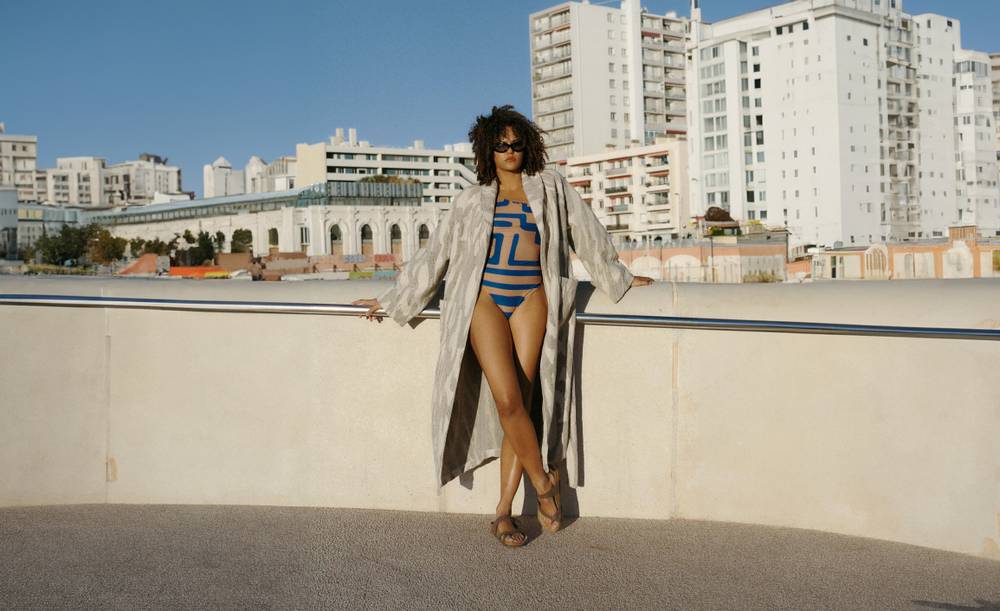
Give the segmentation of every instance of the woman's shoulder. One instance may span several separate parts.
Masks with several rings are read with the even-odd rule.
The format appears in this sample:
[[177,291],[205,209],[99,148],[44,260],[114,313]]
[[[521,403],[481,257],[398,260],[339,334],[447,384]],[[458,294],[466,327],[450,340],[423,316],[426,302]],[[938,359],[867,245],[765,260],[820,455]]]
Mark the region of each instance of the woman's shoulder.
[[539,172],[539,176],[544,180],[561,181],[565,181],[565,177],[561,173],[555,169],[549,168],[544,168]]
[[484,186],[477,184],[471,184],[462,188],[462,189],[455,197],[453,201],[453,206],[455,207],[467,202],[471,199],[475,199],[481,192]]

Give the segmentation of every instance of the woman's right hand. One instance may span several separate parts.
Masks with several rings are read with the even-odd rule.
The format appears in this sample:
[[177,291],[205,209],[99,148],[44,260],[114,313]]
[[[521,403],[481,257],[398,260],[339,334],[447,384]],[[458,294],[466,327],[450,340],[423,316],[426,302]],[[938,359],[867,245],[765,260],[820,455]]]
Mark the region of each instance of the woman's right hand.
[[374,319],[381,324],[383,315],[376,315],[375,312],[382,308],[377,299],[359,299],[354,301],[353,301],[351,305],[360,306],[365,306],[369,308],[368,311],[360,316],[366,318],[370,321]]

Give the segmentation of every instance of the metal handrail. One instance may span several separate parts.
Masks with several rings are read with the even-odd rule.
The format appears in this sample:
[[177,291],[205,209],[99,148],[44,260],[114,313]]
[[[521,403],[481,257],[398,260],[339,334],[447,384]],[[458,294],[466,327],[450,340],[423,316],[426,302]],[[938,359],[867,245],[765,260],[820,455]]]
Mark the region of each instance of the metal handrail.
[[[894,337],[990,340],[1000,340],[1000,329],[945,328],[782,321],[614,314],[578,313],[576,319],[578,323],[609,326],[646,327],[704,330],[744,331]],[[363,306],[286,302],[203,300],[32,294],[0,294],[0,305],[127,308],[169,310],[301,314],[321,314],[347,316],[362,316],[368,309]],[[426,308],[416,317],[432,319],[440,317],[440,308]],[[380,316],[389,316],[382,310],[378,310]]]

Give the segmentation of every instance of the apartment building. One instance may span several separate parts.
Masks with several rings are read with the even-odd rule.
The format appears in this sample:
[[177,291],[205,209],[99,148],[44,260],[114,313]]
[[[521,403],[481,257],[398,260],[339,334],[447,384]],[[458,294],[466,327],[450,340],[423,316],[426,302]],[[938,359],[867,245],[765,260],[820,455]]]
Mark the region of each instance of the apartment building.
[[[791,244],[837,246],[946,236],[948,226],[960,220],[960,206],[968,197],[956,179],[956,140],[967,137],[958,133],[958,66],[963,57],[958,21],[941,16],[904,14],[902,0],[797,0],[709,24],[702,22],[698,2],[692,2],[688,100],[692,208],[696,211],[718,204],[735,217],[788,228]],[[977,206],[992,206],[997,197],[976,192]],[[992,234],[999,228],[979,222],[981,232]]]
[[312,144],[297,144],[296,149],[296,179],[299,184],[313,184],[323,182],[355,182],[374,175],[394,176],[419,180],[423,187],[423,202],[449,204],[464,187],[477,183],[474,155],[470,143],[446,144],[443,149],[427,149],[422,140],[416,140],[411,148],[373,146],[367,141],[358,141],[356,129],[350,128],[347,139],[339,127],[329,141]]
[[622,248],[638,245],[654,245],[680,238],[689,221],[687,161],[687,141],[684,135],[659,136],[653,145],[610,150],[600,153],[569,158],[565,163],[565,175],[604,224],[617,247]]
[[31,135],[16,135],[6,133],[5,124],[0,122],[0,187],[14,187],[17,192],[18,201],[27,202],[35,202],[39,200],[39,194],[36,187],[37,151],[37,136]]
[[205,198],[220,197],[232,195],[275,192],[293,189],[296,183],[296,158],[292,156],[281,156],[269,164],[254,154],[242,170],[236,170],[228,160],[220,156],[212,164],[203,166],[203,192]]
[[203,166],[203,198],[225,197],[231,195],[237,195],[246,193],[246,185],[245,174],[243,170],[234,170],[231,163],[224,157],[220,156],[210,164]]
[[[992,103],[994,124],[997,136],[997,145],[998,151],[1000,151],[1000,53],[990,53],[991,73],[991,81],[993,101],[993,105]],[[998,153],[998,164],[1000,164],[1000,152]]]
[[686,131],[685,98],[685,50],[687,19],[672,12],[656,15],[646,12],[637,0],[621,0],[619,8],[586,2],[566,2],[532,14],[529,18],[532,71],[532,118],[546,133],[546,143],[550,161],[601,153],[609,146],[618,148],[655,143],[656,136]]
[[955,170],[957,205],[957,222],[984,228],[989,235],[1000,236],[1000,184],[998,180],[996,128],[993,112],[993,100],[990,56],[984,53],[960,50],[956,54],[955,68],[953,76],[955,83]]
[[109,194],[104,194],[102,176],[106,168],[106,159],[89,156],[73,157],[57,158],[56,163],[57,167],[43,170],[45,188],[41,195],[46,203],[61,205],[99,206],[109,204]]
[[154,154],[142,153],[138,159],[111,165],[102,173],[103,187],[110,205],[123,205],[146,204],[152,202],[156,193],[167,194],[181,194],[181,171],[179,167],[167,165],[167,159]]

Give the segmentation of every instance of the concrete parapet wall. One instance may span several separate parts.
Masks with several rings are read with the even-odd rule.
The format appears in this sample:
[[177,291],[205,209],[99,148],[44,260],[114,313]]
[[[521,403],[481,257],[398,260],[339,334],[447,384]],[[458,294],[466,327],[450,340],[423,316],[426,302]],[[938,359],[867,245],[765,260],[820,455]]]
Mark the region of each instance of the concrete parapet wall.
[[[438,320],[424,320],[413,329],[346,316],[0,305],[0,342],[8,356],[0,375],[0,506],[83,503],[176,503],[292,505],[493,513],[500,485],[495,461],[439,491],[435,484],[430,439],[430,398],[439,334]],[[569,511],[585,516],[705,519],[798,527],[886,539],[979,555],[996,555],[1000,536],[1000,342],[642,328],[579,325],[583,485],[564,497]],[[661,283],[632,289],[618,305],[581,284],[580,312],[974,328],[1000,328],[1000,279],[963,279],[853,283],[718,285]],[[1,277],[0,292],[340,304],[379,294],[386,281],[264,283],[134,279]],[[514,508],[533,508],[518,495]]]

